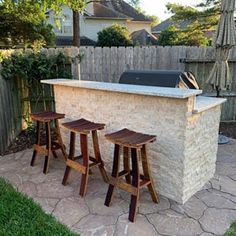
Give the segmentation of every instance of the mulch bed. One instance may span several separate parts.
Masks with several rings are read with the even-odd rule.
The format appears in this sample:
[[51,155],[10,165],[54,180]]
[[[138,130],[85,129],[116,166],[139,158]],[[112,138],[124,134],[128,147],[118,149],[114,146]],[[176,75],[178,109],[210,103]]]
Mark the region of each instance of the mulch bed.
[[[32,147],[32,146],[35,142],[36,131],[33,128],[22,131],[20,134],[13,142],[8,148],[3,155],[6,155],[11,153],[15,153]],[[236,139],[236,122],[222,122],[220,125],[220,132],[224,135],[230,138]],[[54,135],[55,137],[55,132]]]
[[[36,141],[36,131],[34,128],[30,128],[30,129],[23,130],[12,143],[2,155],[6,155],[24,150],[28,148],[31,148]],[[46,143],[45,132],[42,132],[42,139],[40,143],[43,144],[45,144]],[[54,131],[55,130],[52,130],[52,134],[53,138],[51,139],[55,139],[56,135]]]

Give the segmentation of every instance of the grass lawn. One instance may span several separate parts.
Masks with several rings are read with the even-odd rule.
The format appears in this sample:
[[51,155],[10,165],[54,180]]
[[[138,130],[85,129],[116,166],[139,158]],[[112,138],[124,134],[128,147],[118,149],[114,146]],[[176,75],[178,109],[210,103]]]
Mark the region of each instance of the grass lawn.
[[236,236],[236,221],[231,225],[230,229],[226,232],[224,236]]
[[10,184],[2,178],[0,178],[0,236],[78,236],[78,234],[73,233],[65,226],[61,224],[52,216],[43,212],[42,208],[30,198],[23,194],[16,191],[11,184]]

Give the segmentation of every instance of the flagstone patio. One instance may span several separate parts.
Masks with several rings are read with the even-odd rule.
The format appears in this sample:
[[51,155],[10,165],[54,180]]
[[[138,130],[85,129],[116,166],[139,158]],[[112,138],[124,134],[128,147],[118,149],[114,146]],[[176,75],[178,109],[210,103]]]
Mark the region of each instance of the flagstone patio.
[[103,182],[99,174],[95,170],[89,180],[89,185],[87,194],[85,198],[79,197],[79,192],[80,174],[73,172],[68,185],[64,187],[61,183],[64,171],[64,163],[62,158],[54,159],[49,172],[46,176],[42,173],[43,163],[43,158],[38,158],[34,168],[29,165],[32,153],[31,149],[5,156],[0,157],[0,176],[4,177],[14,184],[18,190],[25,193],[35,199],[43,208],[47,212],[52,214],[57,217],[59,221],[69,226],[73,230],[80,233],[82,236],[86,235],[149,235],[147,236],[155,235],[192,236],[199,235],[203,236],[218,235],[222,235],[236,218],[236,140],[230,140],[230,144],[219,146],[218,154],[217,167],[215,176],[201,191],[196,194],[184,205],[180,205],[171,200],[161,197],[160,204],[153,204],[147,191],[144,190],[141,195],[139,212],[136,223],[130,223],[128,220],[129,195],[121,191],[117,192],[116,196],[111,207],[104,206],[104,201],[107,189],[107,184]]

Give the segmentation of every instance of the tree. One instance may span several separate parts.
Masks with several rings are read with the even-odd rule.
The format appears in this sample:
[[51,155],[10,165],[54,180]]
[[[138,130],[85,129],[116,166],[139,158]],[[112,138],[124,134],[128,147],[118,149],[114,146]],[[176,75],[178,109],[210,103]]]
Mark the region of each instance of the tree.
[[[90,0],[55,0],[57,1],[49,0],[16,0],[18,1],[10,0],[0,0],[0,6],[5,6],[5,11],[7,15],[4,15],[3,11],[1,11],[0,15],[3,18],[12,19],[7,24],[5,20],[2,26],[5,30],[7,25],[11,25],[11,22],[18,23],[17,27],[13,25],[9,29],[7,34],[10,35],[17,32],[17,36],[21,31],[21,35],[24,31],[25,33],[24,37],[18,37],[21,38],[27,38],[27,34],[29,31],[31,35],[34,34],[33,30],[38,31],[36,30],[40,28],[41,32],[47,32],[47,35],[41,35],[41,39],[52,34],[49,32],[51,29],[49,25],[45,23],[46,21],[46,16],[45,14],[47,9],[51,9],[58,15],[61,11],[63,6],[68,6],[72,10],[73,14],[73,45],[80,47],[80,39],[79,14],[82,13],[88,3],[93,2]],[[6,33],[0,27],[1,32],[6,35]],[[23,29],[19,32],[16,30],[20,28]],[[24,27],[19,27],[20,22],[22,26]],[[42,29],[43,25],[46,26]],[[35,33],[39,36],[38,32]],[[27,40],[30,42],[32,40]]]
[[174,46],[178,45],[195,46],[205,46],[209,44],[209,40],[204,36],[204,32],[195,28],[193,25],[193,29],[189,28],[192,27],[191,25],[184,31],[173,25],[173,26],[168,27],[166,30],[162,31],[158,39],[158,45],[165,46]]
[[158,39],[158,45],[163,46],[169,46],[180,45],[177,43],[179,40],[179,33],[177,28],[175,27],[177,26],[171,26],[169,27],[165,30],[162,31]]
[[8,0],[0,2],[0,41],[4,42],[7,45],[15,46],[21,43],[25,46],[31,45],[36,43],[42,44],[46,44],[50,45],[54,44],[54,38],[55,40],[54,34],[52,31],[52,26],[46,23],[45,19],[45,15],[40,8],[40,4],[33,4],[29,1],[20,0],[16,2],[12,1],[6,1]]
[[158,17],[154,15],[148,15],[146,14],[147,17],[152,20],[151,27],[153,27],[159,24],[160,22],[160,21],[159,17]]
[[172,20],[177,22],[184,21],[188,21],[190,25],[194,26],[195,29],[206,31],[206,30],[210,30],[214,29],[218,22],[220,15],[220,1],[218,0],[203,0],[203,2],[196,6],[196,8],[185,6],[178,4],[173,3],[175,4],[168,3],[166,6],[169,12],[173,14]]
[[72,11],[73,17],[73,46],[81,47],[80,46],[80,13],[82,13],[88,3],[92,2],[94,1],[88,0],[59,0],[55,1],[49,0],[45,0],[46,2],[47,7],[53,10],[54,10],[55,13],[58,14],[62,11],[62,7],[65,6],[69,7]]
[[133,43],[128,30],[126,27],[123,27],[117,24],[115,24],[111,26],[106,28],[99,32],[98,33],[98,38],[97,45],[100,46],[109,46],[107,47],[116,46],[132,46]]
[[[220,0],[204,0],[203,2],[196,6],[196,8],[185,6],[178,4],[172,4],[170,3],[166,5],[167,9],[174,14],[171,18],[174,24],[174,27],[170,27],[161,33],[159,40],[159,45],[180,45],[201,46],[208,45],[211,40],[205,37],[204,33],[210,30],[214,30],[214,29],[217,24],[219,19],[220,9]],[[178,24],[184,21],[189,25],[182,29],[179,28]]]

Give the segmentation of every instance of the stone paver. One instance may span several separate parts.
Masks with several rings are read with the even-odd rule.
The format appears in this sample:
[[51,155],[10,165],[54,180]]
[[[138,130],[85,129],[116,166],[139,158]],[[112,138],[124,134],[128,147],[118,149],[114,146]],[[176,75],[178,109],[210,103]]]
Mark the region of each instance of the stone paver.
[[202,233],[202,230],[199,223],[195,220],[186,216],[177,213],[171,210],[167,210],[166,212],[159,214],[158,213],[149,215],[148,218],[150,221],[161,235],[168,235],[185,236],[198,235]]
[[68,226],[72,226],[77,223],[80,219],[89,214],[89,208],[85,202],[85,200],[81,198],[75,197],[72,197],[68,198],[64,198],[59,201],[56,206],[53,212],[57,219]]
[[[29,166],[32,153],[31,149],[26,150],[18,153],[8,155],[0,158],[0,175],[7,179],[20,191],[30,196],[41,205],[45,212],[52,214],[61,222],[69,226],[73,231],[78,232],[83,236],[98,236],[143,235],[194,236],[209,236],[222,235],[229,227],[232,221],[236,220],[236,140],[231,140],[228,145],[219,146],[217,163],[216,164],[216,173],[213,179],[206,184],[201,191],[197,193],[183,205],[181,205],[173,201],[161,196],[159,204],[154,204],[151,199],[147,190],[142,191],[140,198],[140,205],[139,212],[136,223],[132,223],[128,221],[129,202],[130,196],[122,191],[117,191],[113,200],[111,207],[104,206],[104,201],[108,185],[103,182],[98,172],[95,169],[90,177],[86,198],[82,199],[79,195],[79,191],[81,176],[77,172],[72,172],[67,186],[63,186],[61,183],[64,171],[64,163],[62,158],[52,160],[49,173],[45,176],[42,172],[43,164],[44,159],[39,157],[34,168]],[[108,169],[111,170],[109,163]]]
[[89,215],[81,219],[78,223],[73,226],[75,231],[78,232],[83,235],[98,235],[96,236],[103,235],[113,235],[115,230],[115,225],[117,221],[117,217],[113,216],[103,216],[91,214],[89,214]]
[[218,235],[223,235],[230,225],[230,222],[234,221],[236,218],[236,211],[234,210],[222,209],[208,208],[205,212],[203,217],[200,220],[200,224],[201,224],[204,231],[212,233]]

